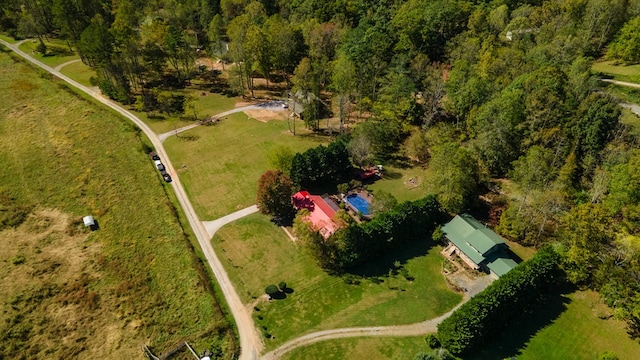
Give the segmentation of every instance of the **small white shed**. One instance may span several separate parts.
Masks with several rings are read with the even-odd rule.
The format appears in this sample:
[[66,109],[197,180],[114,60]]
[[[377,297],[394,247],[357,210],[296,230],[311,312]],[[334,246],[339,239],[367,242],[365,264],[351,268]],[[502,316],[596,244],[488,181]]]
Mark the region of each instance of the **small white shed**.
[[95,221],[93,217],[89,215],[90,216],[87,216],[83,217],[83,220],[85,227],[91,227],[95,226]]

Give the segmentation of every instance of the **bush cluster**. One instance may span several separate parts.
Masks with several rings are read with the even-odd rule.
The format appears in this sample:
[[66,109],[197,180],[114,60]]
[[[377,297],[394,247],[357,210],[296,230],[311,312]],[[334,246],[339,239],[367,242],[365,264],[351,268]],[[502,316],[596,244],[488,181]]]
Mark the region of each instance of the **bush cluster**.
[[303,153],[298,153],[293,157],[291,169],[291,179],[305,189],[329,182],[335,182],[335,180],[341,178],[350,171],[351,165],[349,157],[349,153],[343,140],[337,140],[326,146],[321,145],[317,147],[309,149]]

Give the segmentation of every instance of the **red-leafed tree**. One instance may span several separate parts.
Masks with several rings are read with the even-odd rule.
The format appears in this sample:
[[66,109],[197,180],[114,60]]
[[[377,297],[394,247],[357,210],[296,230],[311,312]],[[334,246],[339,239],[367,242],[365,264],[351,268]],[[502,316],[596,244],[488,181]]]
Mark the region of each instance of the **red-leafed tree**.
[[295,186],[292,180],[281,171],[269,170],[260,177],[258,185],[257,198],[257,204],[259,209],[263,214],[270,215],[279,222],[290,222],[293,218],[295,214],[295,210],[292,204],[291,196],[295,193]]

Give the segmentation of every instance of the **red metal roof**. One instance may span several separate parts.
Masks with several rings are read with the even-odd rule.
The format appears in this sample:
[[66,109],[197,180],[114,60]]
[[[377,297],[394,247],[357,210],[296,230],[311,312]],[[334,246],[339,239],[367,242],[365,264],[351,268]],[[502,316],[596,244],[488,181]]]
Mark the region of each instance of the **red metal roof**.
[[336,212],[321,196],[315,195],[311,195],[305,191],[300,191],[292,196],[293,201],[296,208],[300,209],[304,208],[309,210],[310,212],[308,219],[321,234],[326,238],[328,237],[340,227],[333,219]]

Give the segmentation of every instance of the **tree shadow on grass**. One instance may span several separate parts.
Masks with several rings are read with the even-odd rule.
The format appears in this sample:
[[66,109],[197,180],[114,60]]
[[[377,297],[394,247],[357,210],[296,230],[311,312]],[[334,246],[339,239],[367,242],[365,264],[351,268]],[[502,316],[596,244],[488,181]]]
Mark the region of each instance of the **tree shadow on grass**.
[[571,300],[567,295],[575,291],[575,287],[568,285],[562,285],[555,289],[550,293],[545,295],[543,299],[535,306],[526,309],[522,316],[507,325],[501,333],[494,337],[495,340],[485,344],[472,354],[464,356],[464,359],[478,360],[485,359],[505,359],[519,356],[531,339],[540,331],[553,323],[566,309]]
[[433,245],[433,242],[421,240],[419,241],[413,241],[403,245],[399,248],[395,250],[387,252],[374,260],[369,261],[364,264],[347,269],[345,273],[365,277],[375,277],[388,275],[390,271],[397,271],[400,269],[395,265],[398,263],[402,266],[410,259],[421,256],[426,255]]
[[286,293],[282,291],[278,291],[278,292],[271,295],[271,299],[276,300],[281,300],[286,299],[287,295]]
[[389,170],[384,170],[383,177],[387,179],[398,179],[402,178],[402,173]]

